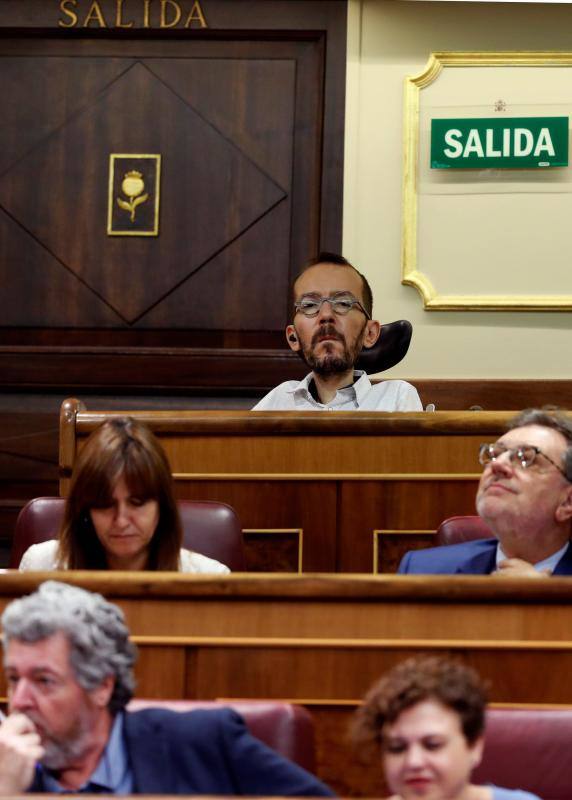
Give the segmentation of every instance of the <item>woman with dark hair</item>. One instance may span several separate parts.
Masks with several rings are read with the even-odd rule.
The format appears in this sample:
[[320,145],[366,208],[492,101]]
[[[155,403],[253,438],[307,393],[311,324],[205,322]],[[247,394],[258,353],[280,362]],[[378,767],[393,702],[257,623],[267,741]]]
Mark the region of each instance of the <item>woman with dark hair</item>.
[[478,786],[470,783],[470,774],[482,759],[486,696],[482,682],[474,670],[452,660],[436,657],[417,657],[398,664],[371,688],[357,714],[353,732],[356,743],[380,749],[387,783],[394,795],[390,800],[524,800],[540,800],[530,793],[491,786]]
[[228,568],[220,562],[182,548],[182,529],[173,489],[170,467],[166,455],[157,439],[145,425],[129,417],[107,420],[91,434],[79,454],[73,473],[58,540],[33,545],[23,554],[20,571],[64,569],[167,570],[195,573],[228,573]]

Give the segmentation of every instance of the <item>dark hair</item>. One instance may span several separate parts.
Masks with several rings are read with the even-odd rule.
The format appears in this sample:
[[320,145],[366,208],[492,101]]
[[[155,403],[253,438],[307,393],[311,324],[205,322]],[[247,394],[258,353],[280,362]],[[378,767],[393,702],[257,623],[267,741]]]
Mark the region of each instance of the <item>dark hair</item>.
[[136,646],[129,640],[129,632],[121,609],[98,594],[73,586],[54,581],[49,581],[40,585],[34,593],[13,601],[7,605],[1,618],[4,653],[8,643],[13,639],[29,643],[41,641],[62,631],[70,644],[70,662],[78,682],[85,690],[90,691],[101,685],[107,676],[111,675],[114,679],[114,687],[108,706],[111,713],[122,710],[133,696],[135,681],[133,670],[137,655]]
[[341,255],[325,251],[321,251],[318,256],[309,260],[305,265],[302,271],[295,279],[292,288],[292,296],[295,292],[295,287],[298,280],[308,269],[320,264],[333,264],[339,266],[345,266],[354,270],[361,279],[362,283],[362,297],[363,305],[371,319],[373,312],[373,297],[371,288],[366,278],[357,268]]
[[507,430],[511,430],[530,425],[535,425],[543,427],[547,427],[557,431],[566,439],[567,447],[563,457],[563,467],[567,480],[572,482],[572,422],[561,411],[556,408],[547,406],[541,409],[532,408],[526,409],[521,412],[509,422]]
[[420,656],[412,658],[398,664],[386,674],[370,689],[356,715],[352,733],[356,744],[383,746],[384,727],[388,724],[395,722],[403,711],[425,700],[435,700],[459,715],[462,731],[469,745],[473,744],[484,732],[486,692],[483,684],[475,670],[456,661],[441,657]]
[[108,419],[91,434],[79,454],[74,469],[59,536],[58,562],[61,567],[72,569],[107,569],[106,553],[97,536],[89,513],[91,509],[110,505],[117,480],[122,476],[130,492],[142,501],[153,499],[159,504],[159,520],[150,545],[148,570],[178,570],[182,533],[182,528],[174,495],[170,468],[165,452],[152,432],[143,424],[129,417]]

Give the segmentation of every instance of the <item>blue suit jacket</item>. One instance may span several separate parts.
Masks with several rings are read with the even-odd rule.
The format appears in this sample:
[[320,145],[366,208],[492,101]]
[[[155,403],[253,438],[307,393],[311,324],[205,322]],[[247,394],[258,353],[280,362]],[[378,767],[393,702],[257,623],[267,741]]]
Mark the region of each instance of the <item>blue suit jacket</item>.
[[[398,570],[398,574],[465,574],[482,575],[491,573],[496,568],[496,560],[497,540],[492,538],[478,540],[452,545],[430,548],[406,553],[401,562]],[[570,544],[555,568],[553,575],[572,575],[572,545]]]
[[[308,772],[275,752],[249,733],[242,718],[232,709],[196,710],[185,713],[164,709],[147,708],[139,711],[125,713],[123,733],[134,780],[134,794],[246,795],[287,796],[333,796],[331,790]],[[43,789],[37,775],[28,792],[41,792]]]
[[199,710],[183,713],[162,709],[147,709],[125,714],[124,734],[133,771],[136,793],[157,794],[331,796],[332,792],[315,777],[278,754],[249,733],[242,718],[233,710],[224,708],[219,710]]

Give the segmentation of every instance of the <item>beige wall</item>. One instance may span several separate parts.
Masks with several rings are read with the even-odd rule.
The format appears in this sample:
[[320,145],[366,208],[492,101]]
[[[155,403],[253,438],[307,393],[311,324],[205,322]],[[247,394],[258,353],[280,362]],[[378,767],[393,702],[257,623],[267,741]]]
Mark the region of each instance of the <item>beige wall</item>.
[[[349,0],[344,223],[344,254],[363,270],[371,283],[375,299],[375,315],[384,322],[406,317],[414,325],[414,339],[405,361],[383,376],[419,378],[483,377],[496,378],[572,378],[572,312],[465,312],[425,311],[417,289],[401,284],[400,249],[401,245],[403,94],[404,77],[422,72],[431,51],[510,50],[572,50],[572,5],[499,3],[434,2],[409,0]],[[463,257],[463,241],[458,241],[459,259]]]

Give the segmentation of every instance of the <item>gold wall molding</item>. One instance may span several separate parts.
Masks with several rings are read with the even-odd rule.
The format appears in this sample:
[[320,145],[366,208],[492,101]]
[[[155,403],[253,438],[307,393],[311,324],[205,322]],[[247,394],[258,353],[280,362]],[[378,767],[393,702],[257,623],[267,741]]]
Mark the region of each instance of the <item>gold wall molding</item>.
[[[521,294],[494,293],[480,294],[464,293],[460,294],[443,292],[429,275],[426,266],[419,263],[419,187],[421,92],[439,79],[447,68],[467,68],[510,69],[526,67],[568,68],[572,66],[572,52],[519,52],[502,51],[498,52],[435,52],[431,54],[423,72],[405,79],[404,104],[403,225],[401,255],[403,284],[414,286],[420,294],[425,310],[460,311],[499,311],[572,311],[572,293],[538,293],[525,291]],[[534,93],[528,103],[541,105],[545,100]],[[523,225],[523,237],[536,234]],[[459,250],[459,262],[463,259],[462,246]],[[494,253],[500,258],[506,257],[506,253]],[[561,102],[570,104],[567,98],[563,97]],[[487,178],[483,176],[482,180],[484,186]]]

